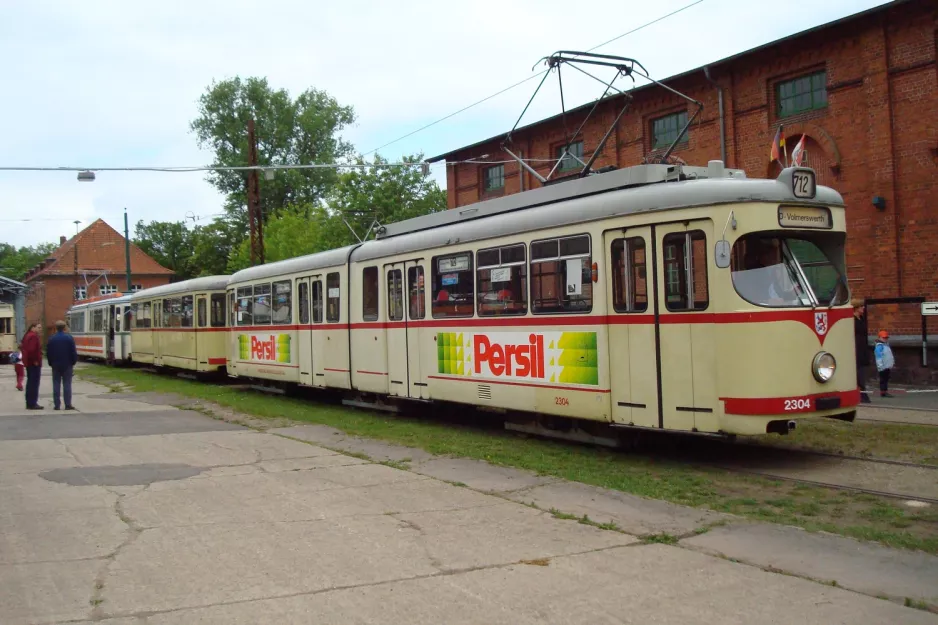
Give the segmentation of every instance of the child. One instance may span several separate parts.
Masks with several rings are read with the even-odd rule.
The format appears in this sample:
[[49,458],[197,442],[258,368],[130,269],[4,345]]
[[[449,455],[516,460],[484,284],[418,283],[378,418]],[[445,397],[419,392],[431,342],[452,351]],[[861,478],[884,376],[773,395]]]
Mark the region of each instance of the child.
[[894,366],[894,357],[891,349],[888,344],[889,335],[886,330],[881,330],[878,334],[878,336],[874,350],[876,364],[879,375],[881,397],[893,397],[888,392],[888,384],[891,370]]
[[25,374],[25,367],[22,362],[22,355],[20,350],[20,346],[18,346],[16,351],[10,354],[10,362],[14,364],[16,379],[16,387],[18,391],[23,391],[23,382]]

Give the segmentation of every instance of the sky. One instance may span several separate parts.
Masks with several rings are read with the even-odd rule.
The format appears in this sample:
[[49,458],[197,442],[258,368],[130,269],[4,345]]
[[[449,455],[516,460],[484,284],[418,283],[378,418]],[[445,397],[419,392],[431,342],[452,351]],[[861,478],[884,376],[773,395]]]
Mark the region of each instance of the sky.
[[[232,77],[265,76],[273,88],[285,88],[294,96],[311,87],[327,91],[342,104],[354,107],[358,121],[341,134],[365,154],[530,76],[539,60],[557,50],[586,50],[697,1],[689,8],[594,51],[637,58],[658,80],[884,3],[880,0],[791,0],[783,5],[751,0],[659,0],[655,2],[592,0],[588,5],[556,0],[341,2],[208,0],[110,1],[39,0],[6,5],[0,27],[0,58],[4,58],[0,166],[105,167],[208,165],[213,155],[200,149],[188,123],[197,116],[197,100],[212,82]],[[75,172],[0,172],[0,241],[20,246],[55,241],[101,218],[121,231],[126,207],[132,235],[136,221],[166,220],[205,223],[222,210],[222,198],[200,173],[99,172],[94,183],[77,182]],[[410,154],[437,155],[510,130],[538,83],[533,80],[379,151],[393,161]],[[556,81],[550,78],[522,120],[526,124],[560,112]],[[603,88],[588,78],[577,79],[564,73],[564,91],[568,107],[598,98]],[[439,163],[430,174],[445,187],[445,166]]]

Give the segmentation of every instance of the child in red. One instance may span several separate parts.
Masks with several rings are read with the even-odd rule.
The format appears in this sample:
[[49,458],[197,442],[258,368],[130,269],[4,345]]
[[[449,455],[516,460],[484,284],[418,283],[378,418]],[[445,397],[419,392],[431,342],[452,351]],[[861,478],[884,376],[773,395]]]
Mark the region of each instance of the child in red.
[[17,390],[22,391],[23,389],[23,382],[25,375],[25,367],[22,362],[22,354],[18,345],[18,349],[10,355],[10,360],[14,365],[16,380],[16,386]]

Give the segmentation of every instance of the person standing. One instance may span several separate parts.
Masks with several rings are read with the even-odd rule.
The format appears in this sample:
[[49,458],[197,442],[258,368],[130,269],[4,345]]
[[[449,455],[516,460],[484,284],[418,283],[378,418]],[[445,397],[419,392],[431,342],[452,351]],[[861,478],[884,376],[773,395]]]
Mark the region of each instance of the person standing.
[[41,328],[40,324],[34,322],[29,328],[22,340],[22,353],[23,363],[26,368],[27,379],[25,392],[26,408],[30,410],[41,410],[45,407],[38,404],[38,398],[42,361],[42,353],[39,332]]
[[78,360],[77,348],[72,336],[66,332],[66,323],[60,320],[55,323],[56,333],[49,339],[46,350],[48,363],[52,370],[53,380],[53,398],[55,411],[61,409],[62,390],[64,392],[65,410],[76,410],[72,403],[72,386],[73,368]]
[[18,344],[17,350],[10,355],[10,360],[14,365],[16,381],[16,389],[19,391],[23,391],[23,384],[25,376],[25,368],[23,364],[22,354],[21,350],[22,346]]
[[866,369],[869,364],[868,326],[864,303],[860,300],[853,300],[854,316],[854,322],[857,380],[862,403],[871,403],[870,397],[866,390]]
[[888,387],[891,371],[895,364],[893,352],[888,344],[889,334],[886,330],[880,330],[874,351],[877,369],[879,374],[880,392],[880,397],[893,397],[888,392]]

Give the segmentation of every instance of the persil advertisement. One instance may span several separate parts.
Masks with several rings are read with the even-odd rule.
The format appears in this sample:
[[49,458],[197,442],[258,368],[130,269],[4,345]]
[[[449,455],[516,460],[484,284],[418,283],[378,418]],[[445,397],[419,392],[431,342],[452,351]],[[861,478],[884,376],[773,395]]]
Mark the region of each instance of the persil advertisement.
[[270,364],[292,364],[291,349],[291,335],[274,333],[256,334],[238,334],[239,352],[239,360],[243,361]]
[[437,335],[438,371],[443,375],[516,382],[592,385],[599,385],[597,338],[596,332],[541,332],[537,333],[519,332],[453,333],[444,332]]

